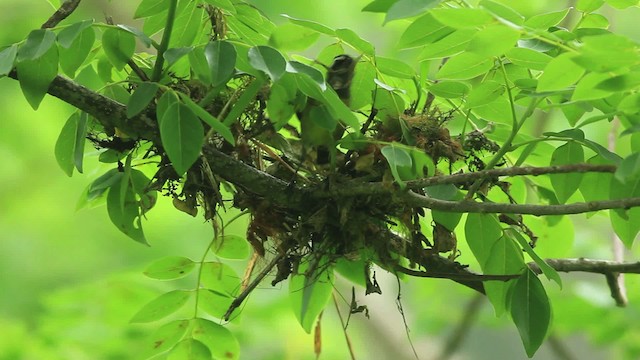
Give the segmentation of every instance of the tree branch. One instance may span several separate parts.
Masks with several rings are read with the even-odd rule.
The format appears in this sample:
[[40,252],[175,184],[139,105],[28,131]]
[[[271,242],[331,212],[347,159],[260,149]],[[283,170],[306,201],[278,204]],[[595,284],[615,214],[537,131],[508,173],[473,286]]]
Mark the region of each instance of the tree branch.
[[62,21],[72,14],[78,6],[81,0],[65,0],[58,10],[53,14],[51,16],[40,28],[43,29],[52,28],[56,26]]
[[410,191],[400,197],[400,202],[410,206],[427,208],[433,210],[464,213],[495,213],[524,214],[540,216],[543,215],[558,215],[577,214],[601,210],[612,209],[626,209],[640,206],[640,197],[612,200],[585,202],[562,205],[546,205],[512,204],[483,202],[465,201],[451,201],[441,200],[421,195]]

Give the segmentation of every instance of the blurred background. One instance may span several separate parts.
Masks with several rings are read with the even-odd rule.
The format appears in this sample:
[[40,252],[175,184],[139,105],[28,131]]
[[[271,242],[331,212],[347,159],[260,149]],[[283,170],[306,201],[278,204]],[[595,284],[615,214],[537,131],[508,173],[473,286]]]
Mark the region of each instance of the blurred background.
[[[0,288],[0,360],[27,359],[137,359],[149,347],[145,338],[158,324],[129,326],[128,321],[140,307],[164,291],[179,287],[192,288],[195,280],[192,276],[176,282],[163,283],[143,277],[142,270],[152,261],[163,256],[176,255],[199,259],[212,238],[212,227],[198,218],[176,212],[167,198],[161,199],[144,224],[150,248],[129,240],[112,225],[104,207],[77,210],[77,199],[90,182],[109,168],[97,163],[97,155],[88,149],[85,173],[67,177],[58,167],[53,152],[60,129],[74,109],[49,96],[35,113],[24,99],[16,81],[4,77],[0,81]],[[467,289],[443,280],[417,280],[398,282],[391,275],[377,271],[383,294],[358,297],[369,308],[370,320],[360,314],[352,315],[348,330],[357,359],[414,359],[411,342],[420,358],[426,360],[449,354],[447,345],[455,347],[454,359],[526,359],[516,329],[507,318],[495,319],[491,305]],[[542,347],[534,359],[594,359],[613,358],[640,347],[639,279],[628,275],[630,306],[625,309],[616,308],[603,278],[587,275],[562,275],[566,286],[561,293],[555,284],[544,282],[554,309],[555,333]],[[241,342],[241,359],[313,359],[313,336],[305,334],[290,311],[286,288],[263,285],[250,297],[240,322],[230,326]],[[382,26],[382,15],[360,12],[369,1],[317,1],[253,0],[254,4],[278,24],[285,21],[279,14],[318,21],[334,28],[349,27],[375,45],[379,55],[411,59],[412,55],[393,48],[408,22],[398,21]],[[584,216],[574,218],[575,232],[569,219],[564,219],[540,237],[555,243],[542,249],[542,256],[610,258],[611,233],[607,218],[595,216],[586,221]],[[48,18],[55,8],[46,0],[0,0],[0,47],[19,41]],[[102,22],[106,13],[118,23],[140,25],[131,18],[138,1],[84,0],[70,21],[92,17]],[[323,317],[323,359],[348,359],[349,354],[334,306],[330,304]],[[639,41],[637,26],[640,10],[633,8],[622,11],[602,8],[616,30]],[[566,2],[554,0],[516,1],[502,1],[527,16],[566,8]],[[343,316],[347,313],[352,287],[341,279],[336,286],[345,299],[338,299]],[[227,232],[244,235],[243,222],[238,220]],[[454,342],[461,328],[470,330],[462,343]],[[553,233],[576,233],[574,238],[554,239]],[[469,309],[475,309],[476,319],[464,319]],[[399,294],[405,319],[401,315],[397,301]],[[627,259],[638,259],[637,249]],[[242,272],[243,263],[233,265]]]

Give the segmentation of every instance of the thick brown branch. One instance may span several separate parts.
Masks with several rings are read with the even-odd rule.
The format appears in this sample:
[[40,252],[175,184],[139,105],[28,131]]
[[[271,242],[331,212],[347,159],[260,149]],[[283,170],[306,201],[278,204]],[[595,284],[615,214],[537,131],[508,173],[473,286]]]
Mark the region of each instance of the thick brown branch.
[[41,26],[42,29],[51,28],[55,27],[62,21],[68,17],[78,6],[81,0],[65,0],[58,10]]

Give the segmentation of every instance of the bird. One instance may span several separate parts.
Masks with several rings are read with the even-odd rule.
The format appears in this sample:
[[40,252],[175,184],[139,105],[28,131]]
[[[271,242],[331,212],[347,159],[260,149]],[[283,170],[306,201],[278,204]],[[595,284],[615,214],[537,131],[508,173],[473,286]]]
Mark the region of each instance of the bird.
[[[301,124],[301,137],[303,148],[311,153],[315,150],[316,157],[314,162],[318,165],[331,164],[333,169],[335,165],[336,151],[335,144],[343,136],[344,129],[335,118],[326,105],[319,101],[314,99],[308,99],[306,106],[297,115]],[[346,54],[342,54],[335,57],[331,65],[327,67],[326,82],[336,93],[343,103],[349,106],[351,96],[350,88],[358,59]]]

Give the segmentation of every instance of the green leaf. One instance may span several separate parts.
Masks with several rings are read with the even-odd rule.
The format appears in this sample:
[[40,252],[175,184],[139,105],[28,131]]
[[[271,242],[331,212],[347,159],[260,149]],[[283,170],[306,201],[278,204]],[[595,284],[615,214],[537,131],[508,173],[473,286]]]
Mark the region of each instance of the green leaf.
[[561,278],[556,270],[550,266],[535,252],[531,246],[517,230],[513,228],[508,228],[505,232],[510,238],[515,239],[518,243],[527,253],[534,261],[538,266],[547,279],[551,281],[555,281],[562,290],[562,282]]
[[612,77],[608,79],[603,81],[596,85],[596,89],[606,90],[612,92],[620,92],[629,90],[634,88],[640,85],[640,73],[636,72],[630,72],[630,73]]
[[155,97],[158,89],[158,84],[151,82],[142,82],[138,87],[133,93],[129,99],[127,106],[126,113],[128,118],[131,118],[137,115],[146,108]]
[[576,6],[577,10],[588,13],[590,13],[598,9],[604,4],[604,0],[578,0]]
[[28,60],[35,60],[49,52],[55,42],[56,36],[51,30],[45,29],[38,29],[30,32],[24,44],[20,48],[17,55],[17,61],[20,62]]
[[[221,319],[223,318],[234,300],[228,295],[206,289],[200,289],[198,294],[199,298],[198,306],[201,309],[211,316]],[[234,309],[230,318],[232,319],[237,317],[239,313],[240,309]]]
[[356,50],[361,52],[367,55],[373,56],[375,53],[375,49],[373,45],[362,38],[352,30],[348,29],[336,29],[335,32],[336,36],[351,46]]
[[57,41],[60,46],[64,48],[69,48],[75,41],[78,35],[84,32],[89,27],[94,23],[94,19],[82,20],[84,21],[77,22],[63,29],[58,33],[57,37]]
[[161,13],[165,11],[169,8],[169,4],[171,0],[142,0],[135,12],[134,17],[135,19],[149,17]]
[[471,89],[470,85],[464,82],[444,80],[429,86],[429,91],[435,95],[439,97],[446,98],[460,98],[464,96],[469,93]]
[[559,11],[541,14],[536,15],[530,18],[525,21],[524,25],[531,28],[545,30],[561,23],[568,13],[570,9],[565,9]]
[[59,47],[60,57],[59,56],[60,66],[65,73],[71,77],[75,77],[75,73],[79,67],[83,64],[85,60],[91,51],[95,41],[95,34],[94,29],[89,27],[77,35],[74,40],[67,48],[63,47]]
[[385,23],[395,20],[400,19],[411,17],[422,13],[427,10],[432,8],[438,5],[442,0],[399,0],[394,3],[390,7],[387,12],[384,22]]
[[590,72],[585,75],[577,84],[574,90],[573,94],[571,98],[572,101],[578,101],[602,99],[611,95],[611,92],[597,88],[597,85],[603,81],[610,78],[610,74],[606,73],[600,73]]
[[482,0],[479,5],[483,8],[490,12],[493,16],[511,23],[515,25],[520,26],[524,23],[524,16],[523,16],[513,9],[503,4],[492,1],[486,0]]
[[326,90],[326,83],[323,75],[320,71],[313,67],[302,63],[297,61],[289,61],[287,64],[286,71],[290,73],[304,74],[314,81],[315,81],[322,91]]
[[140,207],[133,189],[130,183],[129,178],[122,173],[118,173],[111,186],[107,198],[107,208],[109,216],[112,222],[119,230],[132,239],[143,244],[148,245],[142,229],[141,220]]
[[462,29],[453,32],[441,39],[425,47],[418,57],[421,60],[442,58],[457,54],[465,50],[472,37],[477,31],[474,29]]
[[7,75],[12,69],[14,65],[14,62],[16,58],[18,49],[17,45],[14,44],[0,51],[0,77]]
[[525,67],[530,69],[537,70],[544,70],[547,65],[552,58],[548,55],[541,52],[525,48],[516,47],[509,50],[505,55],[511,62],[517,65]]
[[228,265],[218,262],[206,262],[202,264],[201,284],[204,288],[216,291],[217,292],[231,296],[235,296],[240,288],[240,278],[236,272]]
[[103,49],[107,57],[117,70],[122,70],[124,67],[134,54],[136,44],[135,37],[130,33],[121,29],[115,28],[110,28],[105,30],[102,37],[102,41]]
[[548,297],[540,281],[534,273],[530,270],[526,270],[520,278],[518,278],[513,288],[511,302],[511,314],[514,322],[517,327],[528,357],[532,357],[542,343],[549,329],[551,320],[551,308]]
[[[430,186],[424,189],[425,193],[430,197],[441,200],[458,201],[462,200],[464,196],[458,188],[452,184],[443,184],[441,185]],[[442,211],[433,210],[431,211],[433,220],[437,223],[452,231],[456,228],[462,218],[462,214]]]
[[[311,333],[313,327],[317,318],[324,308],[329,300],[333,289],[333,267],[326,263],[326,260],[315,259],[301,263],[299,268],[300,273],[290,277],[289,284],[290,297],[292,308],[296,317],[303,328],[307,333]],[[313,264],[309,265],[310,261]]]
[[416,76],[415,71],[410,65],[402,61],[396,59],[381,57],[377,56],[376,59],[376,65],[378,69],[381,73],[389,75],[394,77],[408,79],[412,79]]
[[250,246],[246,239],[237,235],[224,235],[214,239],[211,249],[217,256],[227,259],[246,259],[250,253]]
[[257,46],[249,49],[248,55],[249,61],[252,67],[265,73],[274,81],[276,81],[285,73],[286,67],[286,60],[279,51],[271,47],[265,46]]
[[34,110],[37,110],[41,102],[48,90],[50,84],[56,76],[58,72],[58,50],[56,46],[48,48],[50,49],[43,55],[34,60],[25,60],[18,63],[16,67],[19,81],[21,89],[26,99]]
[[212,85],[216,87],[226,83],[234,74],[237,54],[234,46],[230,42],[216,40],[216,41],[211,42],[205,47],[204,52],[211,75]]
[[[581,39],[583,43],[580,49],[580,53],[571,60],[585,69],[600,72],[606,72],[635,65],[640,61],[640,57],[637,52],[638,46],[631,40],[624,36],[613,34],[605,34],[594,36],[586,36]],[[617,55],[614,57],[609,56],[613,53]]]
[[563,90],[573,84],[581,78],[585,71],[583,68],[575,66],[572,60],[573,54],[565,53],[549,61],[538,81],[537,91],[539,92]]
[[373,100],[373,95],[376,88],[375,79],[377,75],[376,67],[370,62],[360,62],[356,67],[354,76],[352,80],[350,89],[351,97],[349,102],[349,106],[353,111],[358,110],[364,107],[370,107]]
[[[631,249],[640,231],[640,208],[630,208],[632,209],[618,211],[614,210],[610,210],[610,218],[612,226],[615,232],[628,249]],[[612,188],[616,185],[621,185],[616,181],[612,181]],[[630,190],[629,187],[622,187],[622,189]],[[625,197],[629,196],[628,193]]]
[[284,23],[276,28],[269,38],[269,45],[282,50],[297,51],[302,51],[307,49],[317,41],[320,35],[319,33],[311,29],[291,23]]
[[189,320],[175,320],[161,326],[153,333],[147,343],[151,345],[149,351],[146,355],[148,357],[163,353],[173,348],[184,336],[189,326]]
[[483,270],[491,254],[491,250],[493,246],[503,235],[502,229],[495,215],[491,214],[469,213],[465,223],[465,234],[466,240],[472,252]]
[[227,11],[231,14],[236,14],[237,12],[235,7],[231,1],[229,0],[203,0],[207,3]]
[[[127,25],[122,24],[118,24],[117,27],[124,30],[125,31],[130,33],[139,39],[145,46],[145,47],[150,48],[154,43],[152,39],[148,36],[141,30],[135,27]],[[159,47],[158,43],[155,47]]]
[[235,360],[239,358],[240,346],[238,341],[230,331],[221,325],[211,321],[199,318],[194,320],[193,337],[207,345],[211,352],[212,356],[216,359],[222,359]]
[[174,21],[172,35],[169,43],[169,47],[182,47],[194,45],[194,41],[202,31],[203,24],[204,10],[196,1],[179,1],[176,12],[177,16]]
[[455,31],[453,28],[443,25],[435,19],[431,13],[427,13],[413,21],[402,34],[398,43],[398,47],[402,49],[418,47],[438,41]]
[[613,7],[617,9],[625,9],[632,6],[637,6],[638,4],[638,0],[605,0],[606,3]]
[[[611,181],[613,174],[609,173],[599,173],[591,172],[589,173],[585,173],[581,182],[579,189],[584,199],[588,202],[605,200],[609,199],[609,192]],[[587,160],[587,164],[612,164],[606,160],[601,156],[595,156]]]
[[620,182],[624,184],[630,183],[634,183],[640,180],[640,153],[634,152],[622,160],[614,174],[615,178]]
[[494,64],[493,60],[486,57],[471,53],[463,53],[454,57],[450,58],[438,72],[436,76],[441,79],[465,80],[474,78],[487,72],[492,68]]
[[475,8],[438,8],[430,11],[436,20],[447,26],[458,29],[479,27],[490,23],[493,21],[493,17],[488,12],[483,9]]
[[211,71],[204,53],[204,48],[200,47],[195,47],[188,55],[191,69],[195,74],[200,81],[207,85],[211,85]]
[[474,53],[487,57],[498,56],[513,48],[520,37],[520,32],[510,27],[503,25],[492,25],[486,27],[475,34],[468,45],[467,50]]
[[335,36],[335,31],[330,28],[322,24],[312,21],[295,18],[285,14],[280,15],[285,17],[292,23],[309,29],[319,33],[331,36]]
[[[521,249],[516,246],[514,242],[506,236],[501,236],[493,245],[490,250],[489,255],[483,268],[484,274],[499,275],[507,275],[520,273],[525,266]],[[487,295],[495,310],[496,317],[501,316],[506,311],[508,302],[507,295],[510,289],[513,285],[515,281],[488,281],[484,283]]]
[[193,112],[188,106],[181,103],[173,103],[162,116],[160,123],[160,133],[163,145],[172,164],[178,175],[182,176],[196,161],[200,153],[204,140],[204,130],[202,124]]
[[363,8],[361,11],[364,12],[382,13],[386,13],[393,4],[399,0],[374,0]]
[[199,341],[195,340],[191,338],[187,338],[179,342],[169,353],[166,360],[208,360],[212,359],[212,355],[209,349],[206,345]]
[[396,180],[402,189],[406,186],[406,185],[400,174],[404,168],[411,168],[413,164],[411,156],[403,147],[399,146],[394,143],[390,145],[386,146],[381,149],[381,152],[386,159],[388,163],[395,180]]
[[142,307],[133,317],[130,321],[132,323],[144,323],[159,320],[179,310],[189,299],[192,295],[192,291],[182,290],[174,290],[159,296]]
[[[194,48],[192,47],[181,47],[179,48],[171,48],[164,52],[163,56],[167,63],[167,67],[169,67],[174,64],[184,56],[187,55],[192,52]],[[208,81],[207,84],[209,83]]]
[[146,268],[143,273],[148,277],[160,280],[172,280],[181,278],[187,276],[195,267],[195,263],[191,260],[187,258],[179,256],[170,256],[155,261]]
[[187,95],[180,93],[180,96],[186,106],[190,108],[192,112],[196,115],[218,133],[228,142],[232,145],[235,145],[235,140],[232,133],[230,129],[221,122],[215,117],[191,100]]
[[504,84],[491,80],[483,82],[474,88],[469,94],[467,101],[467,107],[472,108],[488,104],[495,100],[503,94],[505,90]]
[[55,146],[55,154],[57,162],[62,169],[68,176],[72,176],[74,167],[76,167],[81,174],[83,170],[82,164],[84,152],[84,146],[87,129],[87,121],[88,117],[86,113],[81,113],[75,112],[70,116],[62,129]]
[[[549,176],[558,200],[560,204],[564,204],[578,188],[582,180],[583,174],[577,173],[569,173],[565,174],[550,174]],[[552,155],[550,165],[555,166],[584,163],[584,151],[581,145],[576,142],[571,141],[557,148]]]

